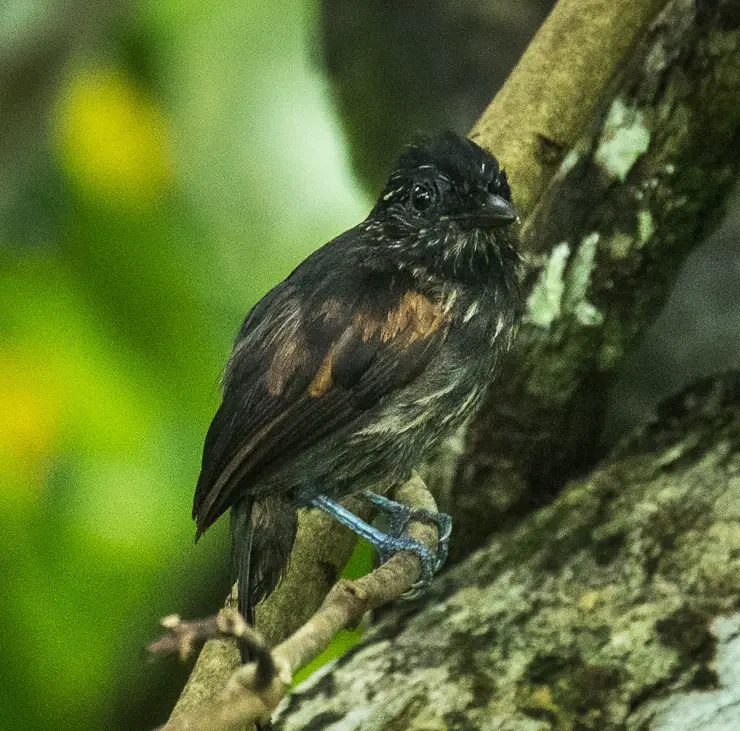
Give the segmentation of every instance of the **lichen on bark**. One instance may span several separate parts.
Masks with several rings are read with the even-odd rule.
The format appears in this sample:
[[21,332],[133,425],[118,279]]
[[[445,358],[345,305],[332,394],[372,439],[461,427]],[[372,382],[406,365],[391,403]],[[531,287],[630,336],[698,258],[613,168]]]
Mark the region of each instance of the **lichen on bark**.
[[598,104],[592,123],[572,146],[524,227],[526,315],[517,344],[478,419],[473,422],[452,491],[458,537],[453,555],[460,557],[479,544],[497,526],[553,496],[567,478],[591,466],[601,453],[600,437],[608,391],[617,368],[658,313],[687,254],[698,245],[721,216],[740,167],[740,106],[737,102],[737,81],[740,76],[740,22],[730,0],[694,4],[691,0],[671,0],[631,50]]

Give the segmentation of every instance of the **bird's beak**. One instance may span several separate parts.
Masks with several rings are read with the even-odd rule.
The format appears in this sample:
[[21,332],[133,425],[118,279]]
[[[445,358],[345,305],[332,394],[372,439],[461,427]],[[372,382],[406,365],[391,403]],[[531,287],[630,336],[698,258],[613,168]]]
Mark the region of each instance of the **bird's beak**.
[[512,204],[501,196],[494,194],[487,194],[485,201],[473,212],[462,213],[449,217],[457,221],[464,227],[497,228],[504,227],[518,220],[518,216]]
[[512,204],[501,196],[494,194],[489,194],[485,203],[481,210],[481,218],[492,227],[503,227],[509,225],[519,218]]

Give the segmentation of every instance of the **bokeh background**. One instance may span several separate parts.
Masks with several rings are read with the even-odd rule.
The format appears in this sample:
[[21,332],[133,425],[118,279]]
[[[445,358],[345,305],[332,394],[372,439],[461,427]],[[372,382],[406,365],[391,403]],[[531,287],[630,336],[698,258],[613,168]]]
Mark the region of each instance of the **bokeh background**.
[[[203,437],[218,401],[218,380],[233,337],[247,309],[310,251],[365,216],[398,148],[414,133],[449,127],[466,132],[494,94],[551,5],[550,0],[515,1],[377,0],[147,0],[0,0],[0,700],[0,729],[147,729],[165,720],[189,668],[147,659],[142,649],[156,634],[158,618],[175,610],[189,617],[214,612],[228,589],[225,520],[194,547],[190,508]],[[740,348],[737,215],[687,263],[676,293],[639,352],[633,354],[615,391],[610,439],[649,413],[658,399],[697,375],[735,365]]]

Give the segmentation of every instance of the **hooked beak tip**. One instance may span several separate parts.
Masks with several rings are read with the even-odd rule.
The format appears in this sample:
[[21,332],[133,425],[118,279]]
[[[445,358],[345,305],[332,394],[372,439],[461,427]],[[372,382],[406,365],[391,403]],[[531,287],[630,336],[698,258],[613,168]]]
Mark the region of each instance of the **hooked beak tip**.
[[490,194],[482,210],[484,216],[489,219],[492,225],[501,226],[506,226],[516,222],[520,222],[520,219],[511,202],[501,196],[494,194]]

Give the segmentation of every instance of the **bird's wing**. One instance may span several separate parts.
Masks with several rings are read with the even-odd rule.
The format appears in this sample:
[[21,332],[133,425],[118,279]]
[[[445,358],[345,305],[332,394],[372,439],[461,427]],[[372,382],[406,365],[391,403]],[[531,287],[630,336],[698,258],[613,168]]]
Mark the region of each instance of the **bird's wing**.
[[303,315],[297,301],[285,297],[278,316],[268,318],[269,304],[259,304],[248,318],[235,345],[227,375],[223,402],[212,422],[205,443],[202,467],[195,494],[193,513],[199,535],[273,467],[286,465],[294,456],[331,433],[347,425],[389,393],[413,381],[434,358],[447,335],[451,319],[442,307],[419,292],[407,291],[393,296],[390,308],[368,298],[368,302],[332,298],[316,308],[309,319]]

